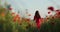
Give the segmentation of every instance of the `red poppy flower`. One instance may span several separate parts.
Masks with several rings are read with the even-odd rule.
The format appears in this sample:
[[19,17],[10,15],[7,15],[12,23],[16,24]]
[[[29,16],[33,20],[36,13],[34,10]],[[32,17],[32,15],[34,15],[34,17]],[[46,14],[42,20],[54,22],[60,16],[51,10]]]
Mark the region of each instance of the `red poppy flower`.
[[54,19],[54,16],[51,18]]
[[27,15],[30,16],[31,16],[31,14]]
[[16,14],[14,12],[11,14]]
[[16,20],[15,16],[13,19],[14,23]]
[[0,13],[2,14],[0,15],[4,17],[6,15],[4,13]]
[[48,7],[48,10],[54,11],[54,7],[50,6],[52,7]]
[[18,21],[20,21],[20,17],[18,17]]
[[13,16],[16,14],[13,12],[12,15]]
[[16,16],[17,17],[19,17],[18,13]]
[[57,13],[60,15],[60,12]]
[[30,19],[27,19],[27,21],[30,21]]
[[9,10],[12,10],[12,8],[9,8]]
[[16,19],[13,19],[13,22],[16,22]]
[[56,10],[56,11],[60,11],[60,10]]
[[55,22],[51,22],[51,25],[55,25],[56,23]]
[[20,19],[17,19],[17,20],[20,25]]
[[17,18],[20,19],[20,17]]
[[51,12],[48,12],[49,15]]
[[48,17],[47,20],[49,19]]

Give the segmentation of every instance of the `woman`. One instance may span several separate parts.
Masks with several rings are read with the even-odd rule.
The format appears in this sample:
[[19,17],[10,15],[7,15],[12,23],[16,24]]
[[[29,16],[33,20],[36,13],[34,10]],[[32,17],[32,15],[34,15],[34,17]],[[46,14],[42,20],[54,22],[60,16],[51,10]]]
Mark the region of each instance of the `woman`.
[[41,24],[41,20],[40,22],[41,16],[40,17],[39,13],[38,9],[35,13],[34,19],[36,22],[37,28],[39,29]]

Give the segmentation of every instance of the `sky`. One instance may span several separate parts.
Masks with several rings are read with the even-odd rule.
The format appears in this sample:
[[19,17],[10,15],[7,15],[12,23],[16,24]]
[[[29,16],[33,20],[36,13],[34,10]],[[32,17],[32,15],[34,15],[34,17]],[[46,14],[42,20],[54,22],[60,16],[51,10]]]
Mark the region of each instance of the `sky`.
[[[4,2],[5,1],[10,4],[11,4],[11,5],[13,9],[13,11],[17,13],[19,11],[20,11],[20,15],[24,16],[25,17],[33,19],[34,15],[36,10],[38,10],[42,18],[46,17],[48,10],[46,9],[50,6],[52,6],[56,9],[60,8],[59,5],[60,5],[60,1],[59,3],[60,0],[2,0]],[[28,17],[25,13],[26,11],[26,9],[28,9],[28,13],[32,15]],[[58,6],[58,7],[57,8],[57,6]]]

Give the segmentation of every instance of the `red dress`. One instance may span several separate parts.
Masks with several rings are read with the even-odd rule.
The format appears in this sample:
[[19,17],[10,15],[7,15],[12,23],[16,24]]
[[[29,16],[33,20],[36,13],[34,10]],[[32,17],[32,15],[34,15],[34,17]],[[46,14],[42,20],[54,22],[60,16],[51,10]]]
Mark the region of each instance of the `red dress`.
[[37,28],[39,29],[41,25],[41,21],[40,18],[36,18],[34,15],[34,19],[36,22]]

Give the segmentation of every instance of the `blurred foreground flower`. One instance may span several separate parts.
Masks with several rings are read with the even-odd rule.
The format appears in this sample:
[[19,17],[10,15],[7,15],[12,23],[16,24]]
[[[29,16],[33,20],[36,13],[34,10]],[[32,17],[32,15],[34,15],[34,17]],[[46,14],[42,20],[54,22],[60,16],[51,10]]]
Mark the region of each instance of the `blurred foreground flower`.
[[15,16],[15,14],[16,13],[12,12],[12,16]]
[[9,9],[10,10],[12,10],[11,6]]
[[4,17],[5,15],[5,13],[1,13],[1,16]]
[[18,14],[13,18],[14,22],[16,21],[20,22],[20,16]]
[[48,10],[54,11],[54,7],[50,6],[49,8],[48,6]]
[[28,14],[28,16],[31,16],[31,14]]

